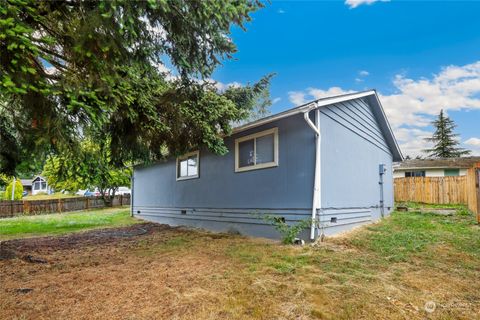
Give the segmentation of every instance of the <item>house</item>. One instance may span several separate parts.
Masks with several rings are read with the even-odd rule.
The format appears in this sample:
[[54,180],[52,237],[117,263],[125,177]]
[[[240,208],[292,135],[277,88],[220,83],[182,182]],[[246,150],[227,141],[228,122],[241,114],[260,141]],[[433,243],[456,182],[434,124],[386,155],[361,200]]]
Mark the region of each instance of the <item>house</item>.
[[302,237],[313,239],[322,234],[333,234],[380,219],[381,215],[388,215],[393,209],[393,190],[392,161],[402,161],[402,156],[376,93],[374,90],[321,99],[238,127],[224,141],[230,152],[223,156],[216,155],[204,149],[195,150],[182,156],[151,165],[139,165],[134,167],[132,201],[132,214],[143,219],[173,225],[183,225],[271,238],[280,238],[278,234],[271,225],[258,217],[264,214],[275,215],[292,225],[306,219],[316,221],[309,229],[302,233]]
[[394,164],[394,178],[413,177],[433,177],[456,176],[466,176],[468,168],[473,168],[475,164],[480,162],[480,157],[475,157],[444,158],[436,159],[418,159],[406,160],[402,162]]
[[[31,181],[31,194],[34,195],[41,193],[45,193],[48,194],[52,192],[51,188],[49,187],[47,182],[45,178],[41,176],[35,176]],[[25,186],[24,189],[25,191]]]
[[21,183],[23,187],[23,191],[30,195],[32,192],[32,179],[20,179]]

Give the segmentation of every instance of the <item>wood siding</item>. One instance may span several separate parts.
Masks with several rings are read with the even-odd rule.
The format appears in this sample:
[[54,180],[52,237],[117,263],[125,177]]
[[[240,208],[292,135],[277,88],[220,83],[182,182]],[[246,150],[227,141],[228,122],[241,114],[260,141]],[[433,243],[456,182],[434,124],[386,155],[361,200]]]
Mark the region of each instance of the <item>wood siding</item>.
[[387,170],[384,176],[384,214],[388,215],[393,209],[394,204],[393,197],[392,155],[382,131],[370,105],[363,98],[327,106],[320,109],[321,146],[322,167],[321,174],[322,209],[319,213],[320,222],[327,235],[348,230],[356,226],[375,221],[381,218],[380,200],[379,165],[384,164]]
[[363,99],[354,100],[325,107],[321,109],[322,115],[326,116],[352,132],[354,134],[363,138],[365,142],[372,144],[381,150],[388,154],[391,154],[383,134],[380,129],[377,121],[369,105]]
[[[286,223],[293,224],[301,220],[310,219],[311,213],[315,163],[315,134],[305,121],[303,114],[296,114],[226,137],[225,143],[230,152],[223,156],[214,155],[206,150],[200,150],[199,178],[182,181],[175,181],[175,160],[171,159],[151,166],[135,166],[133,182],[133,215],[143,219],[173,225],[186,225],[220,231],[230,231],[271,238],[279,238],[280,234],[268,223],[257,216],[263,214],[284,216]],[[392,153],[383,133],[378,121],[373,109],[367,99],[357,99],[320,108],[320,128],[322,137],[321,154],[321,181],[322,209],[318,211],[319,222],[327,235],[348,230],[356,226],[377,220],[381,217],[380,210],[379,164],[385,164],[389,170],[385,175],[385,214],[391,213],[393,206]],[[241,172],[235,172],[235,160],[234,143],[235,139],[266,130],[278,127],[279,158],[278,167]],[[300,238],[309,238],[309,229]],[[314,123],[314,111],[309,116]]]

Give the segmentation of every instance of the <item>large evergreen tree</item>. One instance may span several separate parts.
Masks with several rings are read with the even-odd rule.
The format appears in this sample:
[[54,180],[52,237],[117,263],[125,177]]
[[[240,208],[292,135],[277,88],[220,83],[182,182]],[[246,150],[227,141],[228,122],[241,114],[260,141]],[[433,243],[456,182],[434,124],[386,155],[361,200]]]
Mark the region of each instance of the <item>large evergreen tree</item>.
[[[76,0],[54,1],[20,0],[0,0],[0,173],[14,173],[18,164],[33,153],[59,153],[79,147],[80,142],[86,135],[107,141],[111,161],[121,167],[125,162],[155,160],[165,156],[165,149],[170,154],[178,154],[199,146],[205,146],[217,153],[226,153],[222,137],[231,133],[231,124],[251,116],[257,105],[265,106],[269,99],[265,94],[269,84],[269,75],[255,84],[219,92],[210,80],[214,70],[223,60],[232,58],[237,49],[229,36],[233,27],[245,29],[251,13],[262,6],[259,0],[216,1],[212,0],[175,0],[153,1],[106,0],[92,1]],[[167,65],[172,72],[165,72]]]
[[454,131],[456,124],[447,116],[445,115],[442,109],[437,119],[431,122],[435,129],[435,131],[431,137],[425,139],[430,142],[433,142],[434,146],[432,148],[424,150],[428,155],[428,157],[435,158],[448,158],[459,157],[470,154],[471,151],[459,147],[458,135]]

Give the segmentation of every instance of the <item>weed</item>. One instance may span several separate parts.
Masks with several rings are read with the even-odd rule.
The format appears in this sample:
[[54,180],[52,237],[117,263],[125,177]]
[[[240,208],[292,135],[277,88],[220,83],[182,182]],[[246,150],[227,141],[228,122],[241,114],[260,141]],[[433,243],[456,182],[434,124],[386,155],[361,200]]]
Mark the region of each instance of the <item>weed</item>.
[[282,242],[285,244],[293,244],[296,238],[297,238],[301,231],[311,226],[311,220],[307,219],[305,220],[301,220],[295,224],[288,224],[284,217],[272,215],[265,214],[263,215],[257,215],[270,224],[281,234],[282,238]]

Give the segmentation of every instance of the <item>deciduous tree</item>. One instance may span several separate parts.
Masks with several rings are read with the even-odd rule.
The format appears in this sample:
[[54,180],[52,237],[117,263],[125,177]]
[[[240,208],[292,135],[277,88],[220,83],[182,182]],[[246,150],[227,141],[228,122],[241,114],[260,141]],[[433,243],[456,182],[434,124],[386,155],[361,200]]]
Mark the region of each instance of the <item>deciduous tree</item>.
[[103,142],[97,143],[90,140],[84,140],[75,152],[65,152],[59,155],[53,155],[48,157],[44,167],[43,174],[47,179],[50,186],[57,190],[64,190],[76,192],[80,189],[98,189],[106,205],[110,206],[115,195],[119,187],[124,186],[130,186],[131,169],[127,167],[116,167],[112,166],[109,156],[109,151],[105,148],[108,144]]

